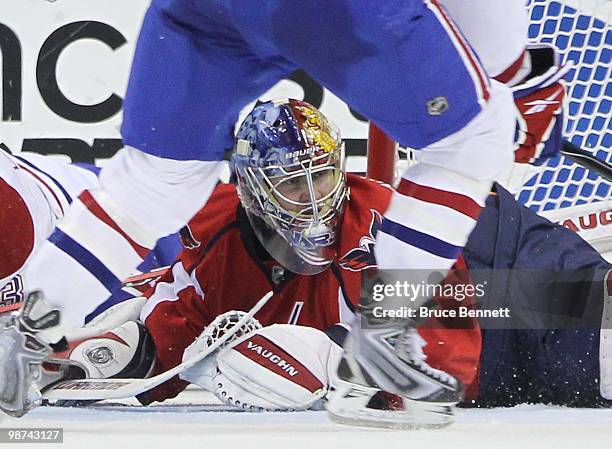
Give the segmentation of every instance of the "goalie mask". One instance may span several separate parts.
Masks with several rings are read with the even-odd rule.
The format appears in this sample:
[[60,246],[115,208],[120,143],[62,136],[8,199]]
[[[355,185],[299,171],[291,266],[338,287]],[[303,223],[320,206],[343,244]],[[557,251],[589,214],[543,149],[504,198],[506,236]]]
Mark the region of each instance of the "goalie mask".
[[336,234],[344,203],[348,195],[343,165],[344,148],[337,128],[322,114],[310,104],[292,99],[285,99],[258,104],[243,121],[236,135],[232,167],[241,201],[255,234],[269,254],[287,269],[298,274],[316,274],[327,268],[336,257]]

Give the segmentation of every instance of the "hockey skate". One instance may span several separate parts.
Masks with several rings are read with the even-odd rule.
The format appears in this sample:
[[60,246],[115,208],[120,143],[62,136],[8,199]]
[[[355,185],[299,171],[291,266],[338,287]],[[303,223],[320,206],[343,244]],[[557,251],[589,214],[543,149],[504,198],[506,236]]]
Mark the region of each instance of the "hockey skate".
[[[386,329],[361,329],[354,325],[344,344],[344,352],[336,373],[331,380],[331,386],[326,407],[331,419],[342,424],[402,429],[431,428],[445,427],[453,422],[453,408],[462,398],[462,387],[459,381],[449,374],[431,367],[425,361],[425,356],[422,350],[424,343],[415,328],[409,328],[402,331]],[[393,398],[381,404],[380,397]]]
[[41,337],[41,332],[52,331],[60,326],[60,310],[52,309],[47,303],[39,291],[29,294],[22,308],[17,315],[3,317],[0,323],[0,380],[0,409],[10,415],[20,417],[39,404],[41,397],[38,383],[42,381],[44,376],[42,366],[44,359],[55,349],[62,348],[65,339],[54,345],[46,343]]
[[[361,313],[357,314],[343,346],[344,351],[336,373],[331,376],[330,392],[328,396],[327,410],[332,420],[345,424],[404,429],[445,427],[453,422],[453,408],[462,398],[462,385],[458,380],[445,372],[433,368],[426,363],[423,349],[425,342],[416,330],[417,320],[413,318],[379,318],[372,310],[383,303],[373,300],[371,293],[374,284],[393,284],[395,274],[379,270],[364,283],[369,283],[362,292],[360,308]],[[393,297],[385,306],[396,308],[405,302],[405,298]],[[412,282],[421,282],[425,272],[413,274]],[[429,298],[420,298],[417,303],[424,306],[430,303]],[[392,399],[381,404],[380,397]]]

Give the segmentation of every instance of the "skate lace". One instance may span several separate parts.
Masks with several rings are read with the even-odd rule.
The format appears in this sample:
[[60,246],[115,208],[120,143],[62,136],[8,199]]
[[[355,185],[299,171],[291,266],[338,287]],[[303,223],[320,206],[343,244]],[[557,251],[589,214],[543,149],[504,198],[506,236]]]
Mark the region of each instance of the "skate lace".
[[452,385],[456,385],[456,379],[452,376],[444,371],[433,368],[426,362],[427,356],[423,350],[427,343],[420,335],[416,329],[409,329],[402,335],[402,347],[410,361],[429,376],[448,384]]

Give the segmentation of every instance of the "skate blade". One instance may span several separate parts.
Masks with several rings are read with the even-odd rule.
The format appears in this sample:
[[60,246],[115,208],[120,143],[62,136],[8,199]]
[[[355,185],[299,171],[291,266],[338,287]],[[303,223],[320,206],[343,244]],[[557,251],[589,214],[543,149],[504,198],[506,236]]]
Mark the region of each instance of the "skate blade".
[[401,397],[401,409],[385,410],[370,408],[368,404],[372,397],[380,390],[372,388],[341,381],[336,383],[335,387],[329,394],[326,409],[331,420],[340,424],[346,425],[404,430],[429,429],[438,429],[446,427],[454,422],[453,405],[411,400],[405,397]]
[[446,410],[434,412],[429,410],[426,415],[419,419],[413,415],[403,412],[366,409],[350,412],[346,411],[341,414],[335,411],[327,410],[328,415],[332,421],[344,425],[402,430],[433,429],[439,429],[444,428],[450,425],[454,422],[454,418],[451,407],[446,407]]

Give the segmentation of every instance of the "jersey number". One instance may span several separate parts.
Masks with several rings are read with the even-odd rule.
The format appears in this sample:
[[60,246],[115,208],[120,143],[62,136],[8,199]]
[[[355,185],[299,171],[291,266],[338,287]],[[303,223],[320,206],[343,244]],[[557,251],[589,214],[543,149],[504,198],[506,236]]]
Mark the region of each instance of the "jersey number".
[[23,302],[24,297],[23,294],[23,281],[21,275],[15,275],[0,291],[0,313],[3,308],[19,303]]

